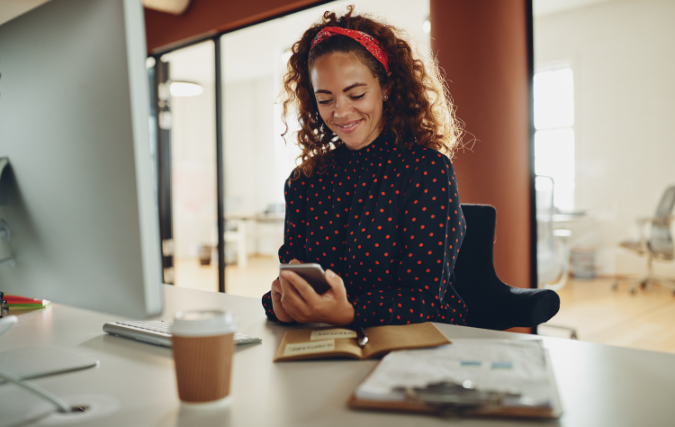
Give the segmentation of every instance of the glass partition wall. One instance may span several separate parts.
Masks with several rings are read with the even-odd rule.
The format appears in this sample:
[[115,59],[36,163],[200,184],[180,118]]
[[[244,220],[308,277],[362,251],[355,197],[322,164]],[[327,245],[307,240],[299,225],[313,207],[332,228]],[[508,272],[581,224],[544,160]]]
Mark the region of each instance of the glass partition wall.
[[[326,10],[343,11],[353,2],[335,1],[214,37],[161,55],[157,66],[168,65],[169,84],[174,90],[170,95],[171,211],[173,254],[173,283],[178,286],[258,297],[267,292],[278,273],[278,250],[283,241],[284,206],[283,183],[295,166],[299,150],[294,143],[292,132],[296,125],[291,122],[286,141],[280,136],[284,129],[278,97],[292,45],[312,23],[319,21]],[[429,49],[429,0],[364,0],[357,4],[355,13],[369,13],[403,29],[418,48]],[[218,224],[219,192],[223,222]],[[223,253],[221,266],[219,262],[219,247]]]
[[[534,0],[534,56],[535,170],[538,175],[546,175],[554,193],[537,188],[537,206],[553,198],[553,215],[548,215],[551,249],[559,248],[558,265],[569,262],[572,277],[560,292],[562,309],[550,323],[575,329],[580,340],[659,351],[675,352],[675,344],[669,339],[675,303],[671,289],[658,282],[644,283],[651,271],[647,253],[654,253],[653,273],[658,277],[675,278],[675,262],[659,255],[661,234],[652,232],[651,223],[666,189],[675,184],[675,146],[673,142],[675,105],[672,101],[675,90],[675,51],[671,48],[675,33],[675,2],[642,0],[564,2],[549,0]],[[539,248],[540,283],[551,283],[543,279],[545,260],[555,267],[554,251]]]
[[216,136],[214,42],[209,40],[204,42],[173,51],[160,57],[160,64],[168,69],[167,96],[163,120],[163,127],[170,130],[169,144],[171,180],[170,185],[171,203],[172,242],[173,266],[173,277],[165,277],[165,282],[171,281],[178,286],[213,291],[218,289],[217,232]]
[[242,295],[258,296],[265,292],[278,273],[277,251],[283,241],[284,205],[283,184],[293,167],[298,153],[291,144],[285,145],[280,136],[279,108],[275,101],[285,67],[284,59],[288,59],[284,52],[290,45],[294,32],[288,32],[282,18],[223,35],[221,41],[223,64],[223,109],[224,141],[223,145],[225,230],[226,280],[229,292]]

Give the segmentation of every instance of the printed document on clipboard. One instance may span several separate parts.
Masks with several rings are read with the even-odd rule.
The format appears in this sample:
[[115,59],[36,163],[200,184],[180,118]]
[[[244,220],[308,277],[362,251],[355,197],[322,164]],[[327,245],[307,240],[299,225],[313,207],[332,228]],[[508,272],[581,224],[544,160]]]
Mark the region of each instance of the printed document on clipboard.
[[430,349],[396,351],[387,355],[358,387],[349,402],[349,406],[356,409],[378,409],[434,413],[449,415],[514,416],[557,418],[561,416],[562,411],[548,352],[543,346],[541,340],[461,339],[453,339],[452,344]]

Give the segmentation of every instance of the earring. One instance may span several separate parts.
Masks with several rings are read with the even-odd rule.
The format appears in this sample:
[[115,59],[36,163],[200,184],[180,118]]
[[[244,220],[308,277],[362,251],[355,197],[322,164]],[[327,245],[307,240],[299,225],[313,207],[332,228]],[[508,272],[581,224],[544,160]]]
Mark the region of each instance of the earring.
[[385,95],[384,97],[384,101],[387,101],[388,100],[388,96]]

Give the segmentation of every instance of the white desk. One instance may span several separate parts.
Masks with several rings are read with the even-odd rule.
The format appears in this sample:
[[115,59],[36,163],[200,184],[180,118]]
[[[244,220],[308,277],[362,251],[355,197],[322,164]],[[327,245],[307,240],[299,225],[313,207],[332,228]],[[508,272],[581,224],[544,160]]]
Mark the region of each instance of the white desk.
[[[283,223],[285,219],[285,213],[272,213],[268,214],[260,213],[254,214],[225,214],[225,220],[236,224],[236,230],[225,231],[225,242],[235,242],[237,246],[237,266],[240,268],[246,268],[248,264],[248,238],[252,237],[256,238],[273,237],[278,239],[279,245],[283,243],[284,233]],[[259,232],[257,225],[264,224],[275,224],[276,230],[272,232]],[[253,224],[254,230],[250,229]]]
[[[103,322],[119,319],[110,316],[55,304],[46,309],[19,315],[19,324],[0,338],[0,351],[28,346],[53,345],[99,359],[100,367],[33,381],[39,385],[63,397],[70,395],[101,395],[113,397],[119,404],[119,410],[105,418],[77,425],[116,426],[320,426],[446,426],[451,423],[466,426],[547,425],[609,427],[630,426],[675,426],[675,355],[637,350],[552,338],[543,338],[550,351],[565,413],[561,421],[541,420],[444,420],[428,416],[353,411],[346,408],[346,399],[377,362],[371,361],[310,361],[273,364],[272,358],[286,328],[267,322],[258,299],[175,288],[166,286],[166,314],[181,309],[220,307],[234,310],[240,320],[241,332],[263,337],[263,344],[239,348],[235,356],[232,392],[234,399],[230,408],[197,412],[181,409],[177,396],[170,350],[104,334],[101,329]],[[23,425],[19,421],[40,401],[12,385],[1,385],[0,390],[0,426]],[[450,338],[470,337],[531,339],[531,336],[438,324],[439,328]]]

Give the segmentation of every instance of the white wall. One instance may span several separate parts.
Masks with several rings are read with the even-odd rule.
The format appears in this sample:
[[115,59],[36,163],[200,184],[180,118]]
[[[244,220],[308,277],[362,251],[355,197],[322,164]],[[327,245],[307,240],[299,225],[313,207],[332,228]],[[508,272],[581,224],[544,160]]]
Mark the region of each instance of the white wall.
[[[283,185],[285,177],[278,179],[276,173],[274,117],[274,103],[273,78],[269,76],[226,84],[224,94],[224,132],[225,213],[230,214],[253,214],[265,211],[271,203],[283,203]],[[247,227],[255,227],[250,233],[269,233],[272,237],[248,238],[246,252],[275,255],[283,241],[283,223],[267,224],[251,222]]]
[[215,230],[217,213],[216,207],[215,136],[215,85],[201,82],[205,90],[201,95],[193,97],[172,97],[171,106],[173,119],[171,136],[172,152],[172,217],[175,258],[198,257],[197,247],[202,244],[213,245],[217,243],[217,235]]
[[[645,263],[617,248],[617,243],[636,236],[635,218],[652,215],[666,186],[675,184],[675,0],[622,0],[597,4],[535,18],[535,64],[541,66],[568,63],[573,68],[575,82],[576,184],[575,206],[579,210],[587,210],[591,215],[584,228],[576,231],[582,245],[598,246],[599,274],[608,274],[636,272]],[[675,268],[665,266],[675,273]]]
[[273,125],[274,103],[273,82],[271,76],[226,85],[224,94],[225,108],[224,115],[225,141],[224,154],[225,192],[227,199],[231,199],[233,204],[225,207],[227,213],[243,212],[250,213],[264,211],[270,203],[279,200],[283,201],[283,182],[276,182],[273,188],[275,166],[274,149],[274,130]]

